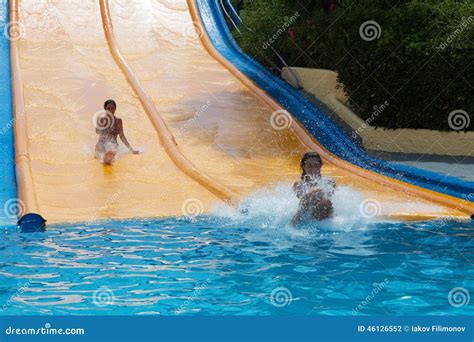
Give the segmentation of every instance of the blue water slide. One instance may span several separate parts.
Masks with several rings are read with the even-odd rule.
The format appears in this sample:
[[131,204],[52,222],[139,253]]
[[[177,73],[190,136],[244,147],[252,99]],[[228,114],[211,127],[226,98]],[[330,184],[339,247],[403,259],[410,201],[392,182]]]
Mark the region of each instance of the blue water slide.
[[[474,192],[474,182],[468,181],[438,173],[387,161],[370,155],[356,143],[320,109],[310,102],[296,90],[273,74],[242,51],[234,39],[227,25],[221,0],[197,0],[199,12],[206,31],[212,43],[219,53],[264,90],[297,118],[322,146],[338,157],[362,168],[402,181],[441,193],[464,199],[471,199]],[[230,5],[227,0],[225,6]]]
[[0,0],[0,226],[10,225],[17,220],[16,213],[18,209],[15,174],[14,155],[13,116],[10,65],[10,42],[8,38],[9,10],[9,1],[5,0]]

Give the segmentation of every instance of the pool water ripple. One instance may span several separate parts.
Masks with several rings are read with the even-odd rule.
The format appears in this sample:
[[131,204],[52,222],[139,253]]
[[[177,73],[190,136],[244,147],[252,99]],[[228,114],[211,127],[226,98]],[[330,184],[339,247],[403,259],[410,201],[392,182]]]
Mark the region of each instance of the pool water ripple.
[[257,222],[215,217],[199,217],[192,220],[183,218],[106,222],[84,225],[51,226],[45,233],[21,234],[11,227],[0,230],[0,314],[94,314],[239,315],[354,315],[376,314],[381,315],[474,314],[473,302],[458,307],[451,305],[448,296],[452,288],[461,287],[469,294],[474,293],[474,261],[473,227],[470,222],[430,222],[412,223],[380,222],[360,223],[347,229],[316,225],[299,229]]

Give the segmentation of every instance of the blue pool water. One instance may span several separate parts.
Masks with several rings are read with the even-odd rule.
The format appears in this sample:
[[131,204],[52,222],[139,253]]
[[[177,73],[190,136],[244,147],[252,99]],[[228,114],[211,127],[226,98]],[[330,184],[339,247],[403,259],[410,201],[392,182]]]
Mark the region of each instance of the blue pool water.
[[0,230],[0,314],[95,314],[236,315],[425,315],[474,314],[474,303],[466,304],[474,292],[474,231],[471,222],[449,222],[439,221],[418,223],[362,222],[350,226],[313,225],[297,229],[278,224],[273,220],[224,217],[206,217],[97,223],[90,225],[72,225],[52,226],[44,233],[21,234],[11,227]]

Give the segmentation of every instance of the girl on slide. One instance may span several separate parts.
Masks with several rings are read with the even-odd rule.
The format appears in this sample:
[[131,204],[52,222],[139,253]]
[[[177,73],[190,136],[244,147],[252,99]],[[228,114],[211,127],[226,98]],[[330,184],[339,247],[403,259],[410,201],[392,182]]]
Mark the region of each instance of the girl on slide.
[[321,220],[329,218],[333,215],[333,206],[329,197],[334,193],[335,186],[335,182],[329,179],[323,178],[320,173],[323,163],[321,157],[316,152],[308,152],[302,157],[301,164],[302,173],[300,181],[294,183],[293,188],[296,195],[300,200],[298,211],[291,222],[295,225],[304,220]]
[[118,151],[118,147],[117,136],[120,136],[120,138],[127,148],[134,154],[138,154],[139,152],[131,147],[127,139],[124,134],[122,119],[115,117],[116,105],[114,100],[108,99],[104,104],[104,108],[105,112],[97,117],[95,122],[96,132],[100,136],[95,148],[96,157],[103,161],[104,164],[111,165],[113,162]]

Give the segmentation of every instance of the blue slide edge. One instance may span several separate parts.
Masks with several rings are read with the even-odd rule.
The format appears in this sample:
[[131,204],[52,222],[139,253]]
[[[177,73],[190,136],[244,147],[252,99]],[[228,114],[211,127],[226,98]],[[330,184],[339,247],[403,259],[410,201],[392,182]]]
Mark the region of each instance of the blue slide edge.
[[10,57],[10,42],[8,38],[9,10],[9,0],[1,0],[0,3],[0,171],[0,225],[10,225],[16,221],[17,199],[17,190],[15,174],[14,153],[14,138],[13,129],[14,123],[12,105],[11,72]]
[[212,43],[219,53],[257,84],[298,119],[305,128],[313,135],[316,140],[332,153],[338,157],[362,168],[411,184],[434,191],[466,200],[470,200],[474,192],[474,182],[464,180],[443,174],[391,162],[372,156],[355,143],[332,121],[318,108],[288,84],[277,77],[241,50],[234,39],[227,25],[225,18],[218,0],[197,0],[197,4],[204,27]]

